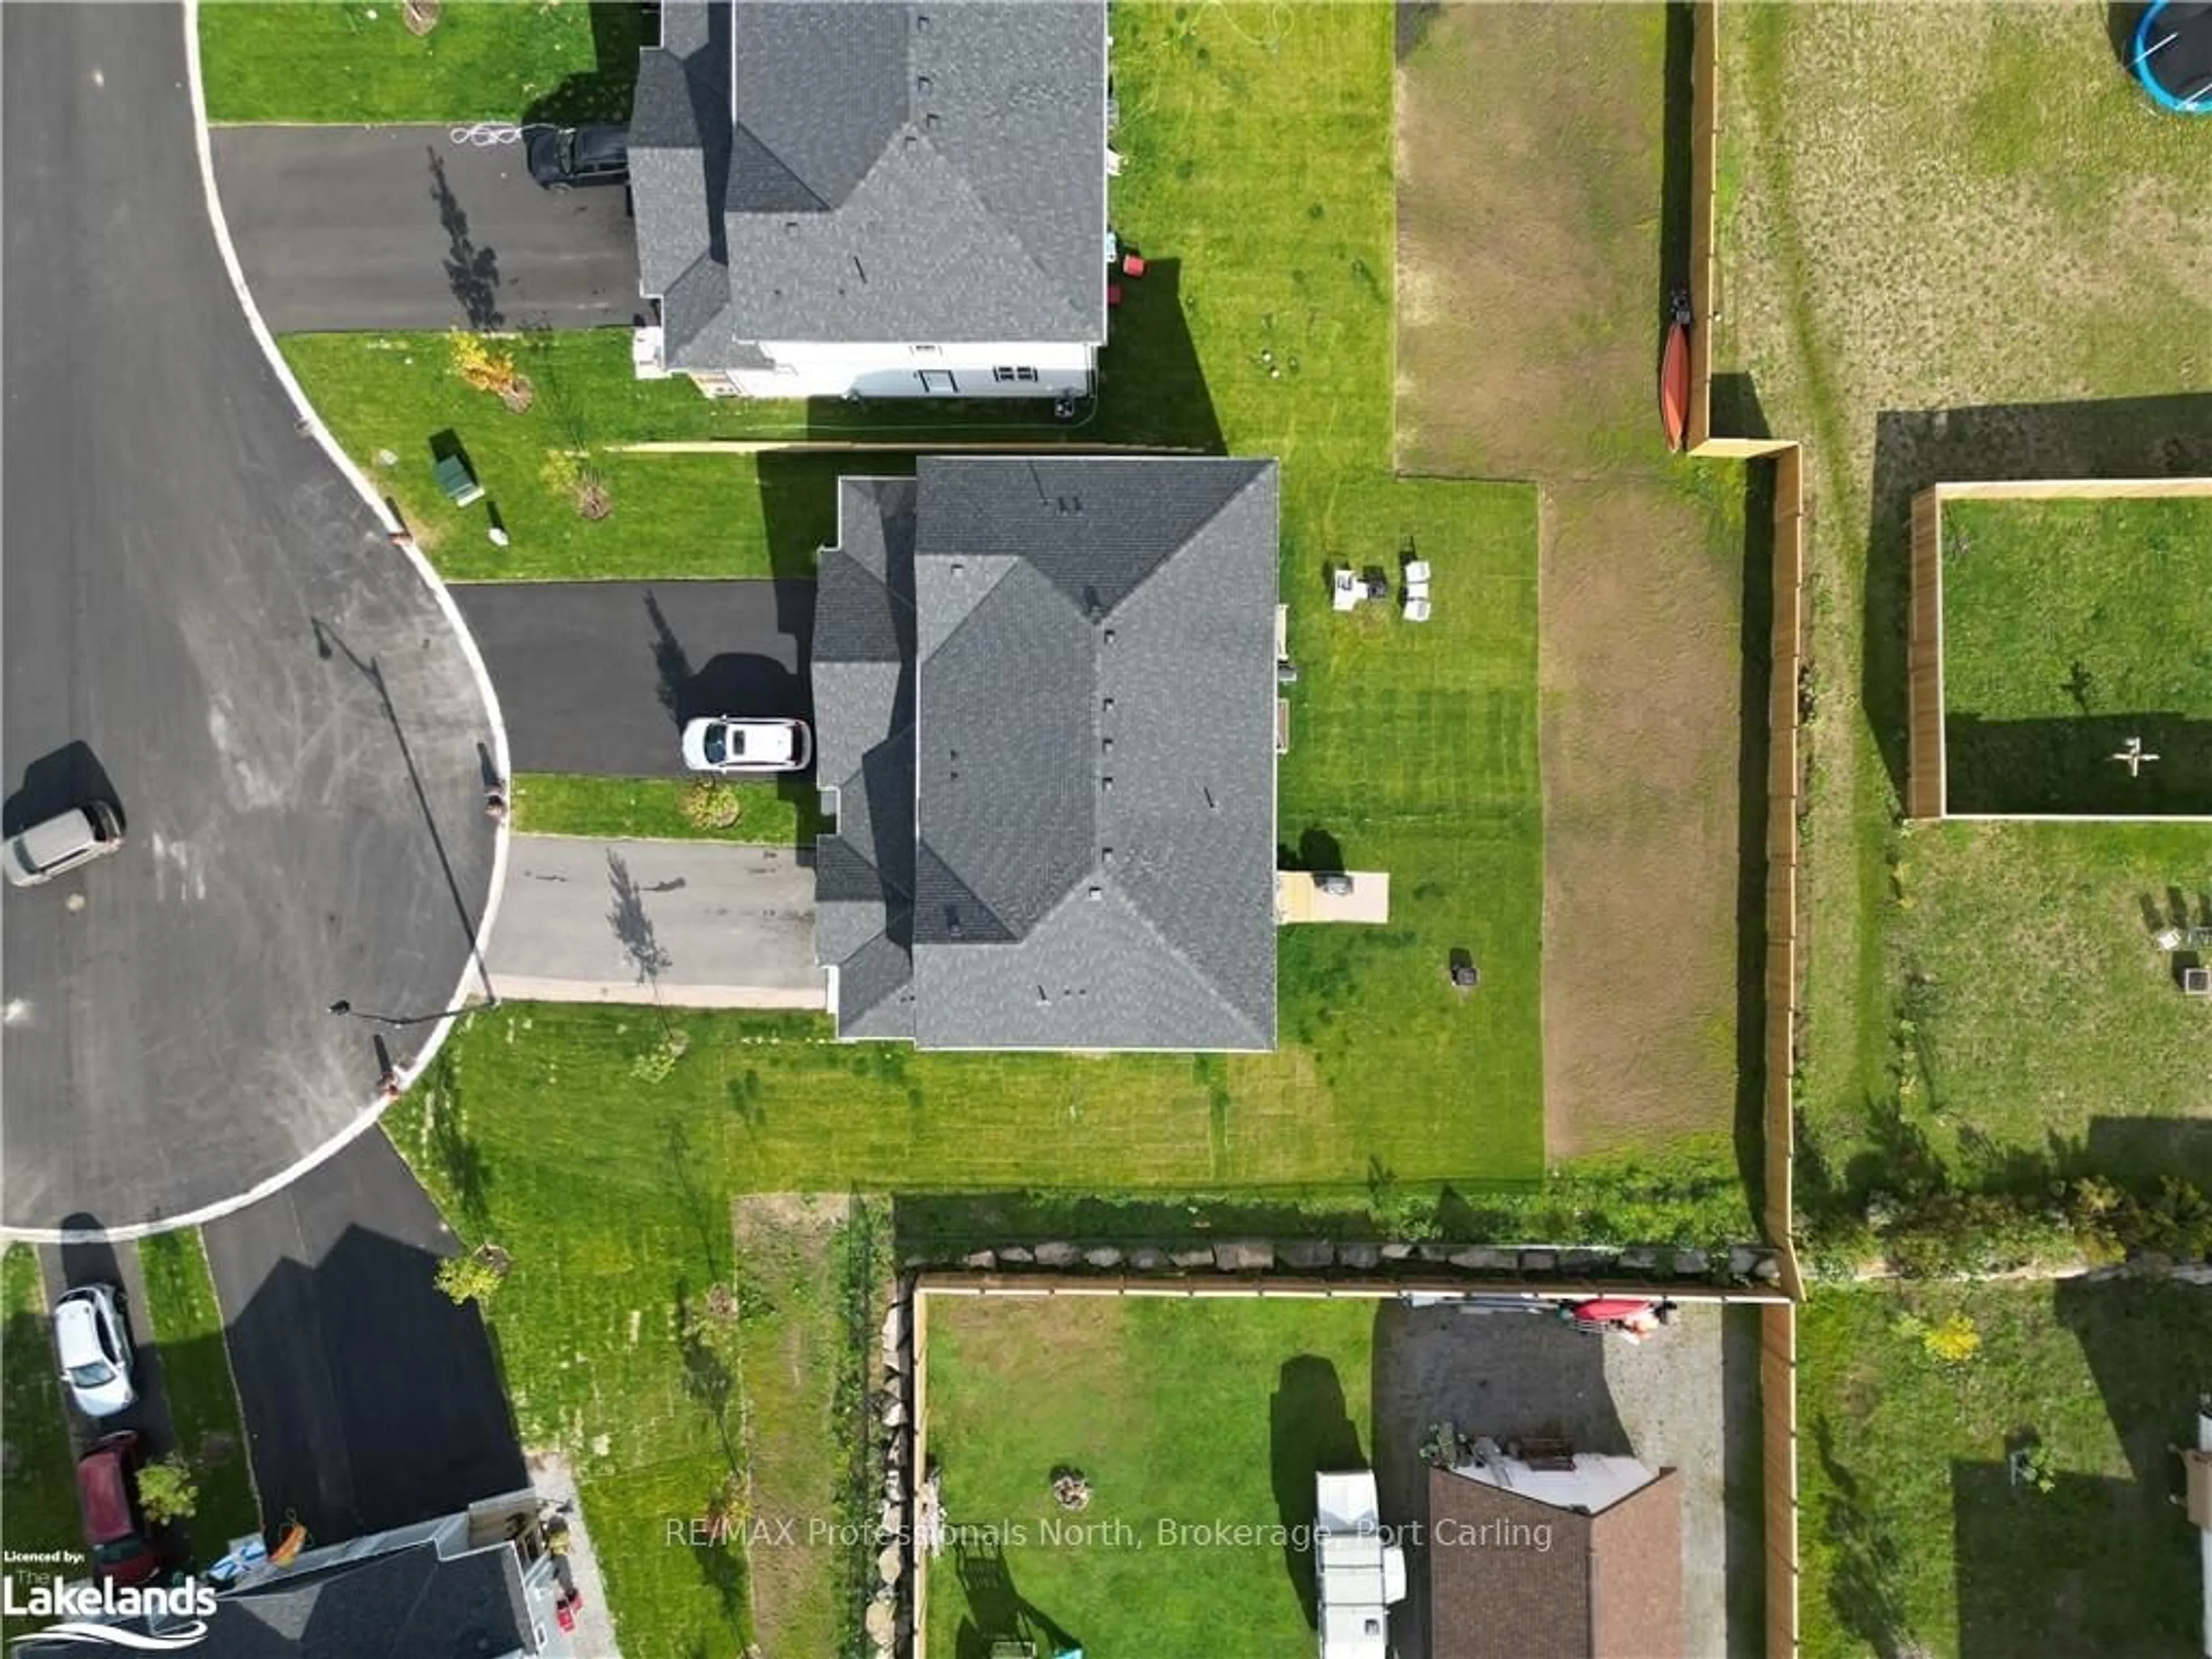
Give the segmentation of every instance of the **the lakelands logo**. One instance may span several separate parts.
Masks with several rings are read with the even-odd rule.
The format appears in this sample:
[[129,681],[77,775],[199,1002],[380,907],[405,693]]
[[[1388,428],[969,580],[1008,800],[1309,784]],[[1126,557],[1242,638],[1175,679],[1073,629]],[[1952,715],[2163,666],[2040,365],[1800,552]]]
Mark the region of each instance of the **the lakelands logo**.
[[[206,1638],[217,1604],[214,1588],[198,1579],[173,1588],[118,1586],[108,1582],[70,1583],[57,1577],[22,1583],[12,1573],[0,1577],[0,1610],[10,1619],[49,1620],[59,1621],[10,1644],[11,1651],[34,1659],[43,1644],[67,1640],[106,1644],[127,1652],[166,1653],[188,1650]],[[118,1619],[143,1619],[150,1625],[185,1620],[157,1634],[101,1621]]]

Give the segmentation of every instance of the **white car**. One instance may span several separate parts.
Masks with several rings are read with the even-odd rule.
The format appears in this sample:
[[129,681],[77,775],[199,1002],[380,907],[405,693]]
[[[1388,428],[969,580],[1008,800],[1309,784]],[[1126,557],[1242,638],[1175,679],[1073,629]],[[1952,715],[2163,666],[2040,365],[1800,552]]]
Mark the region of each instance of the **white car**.
[[805,722],[793,720],[749,720],[727,717],[703,717],[689,721],[682,734],[682,754],[686,767],[692,771],[718,773],[778,773],[803,770],[811,760],[811,733]]
[[112,1286],[94,1284],[71,1289],[54,1304],[53,1317],[62,1375],[79,1410],[89,1418],[106,1418],[131,1407],[137,1400],[131,1379],[132,1354],[129,1334]]

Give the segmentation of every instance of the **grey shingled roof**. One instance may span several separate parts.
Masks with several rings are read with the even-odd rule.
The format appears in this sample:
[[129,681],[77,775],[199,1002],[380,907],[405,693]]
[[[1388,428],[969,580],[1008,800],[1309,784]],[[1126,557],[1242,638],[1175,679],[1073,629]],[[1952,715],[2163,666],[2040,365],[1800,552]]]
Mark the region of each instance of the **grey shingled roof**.
[[[441,1559],[434,1542],[340,1563],[310,1575],[272,1581],[266,1589],[220,1596],[205,1638],[187,1650],[197,1659],[492,1659],[534,1651],[531,1619],[514,1552],[504,1546]],[[114,1645],[87,1642],[40,1650],[62,1655],[115,1656]]]
[[[1275,1042],[1273,611],[1277,589],[1277,471],[1273,462],[1212,459],[927,458],[902,493],[890,480],[845,480],[839,546],[821,564],[814,671],[822,784],[839,790],[840,831],[822,842],[817,956],[839,968],[840,1033],[874,1036],[872,1012],[896,1008],[896,1032],[931,1048],[1267,1049]],[[886,614],[904,623],[914,669],[904,719],[861,673],[880,672]],[[910,536],[911,589],[898,582],[898,544]]]
[[757,342],[1104,342],[1106,9],[1100,0],[664,0],[663,45],[642,52],[629,138],[641,291],[661,299],[665,361],[678,368],[728,368]]
[[837,790],[839,830],[817,842],[816,946],[817,961],[838,968],[839,1029],[848,1035],[913,1036],[908,1000],[913,869],[913,692],[915,663],[912,595],[915,486],[911,479],[847,478],[839,483],[839,545],[823,551],[819,561],[811,669],[816,716],[816,769],[820,787]]

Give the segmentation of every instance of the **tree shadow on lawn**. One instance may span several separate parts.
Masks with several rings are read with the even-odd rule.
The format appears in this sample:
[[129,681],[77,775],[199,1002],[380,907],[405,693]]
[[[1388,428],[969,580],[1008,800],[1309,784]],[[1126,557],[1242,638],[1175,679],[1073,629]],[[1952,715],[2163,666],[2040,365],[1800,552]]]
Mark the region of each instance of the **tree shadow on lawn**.
[[1366,1468],[1335,1364],[1327,1358],[1308,1353],[1284,1362],[1270,1405],[1271,1474],[1280,1523],[1286,1530],[1285,1565],[1309,1626],[1318,1627],[1318,1593],[1311,1530],[1317,1518],[1317,1474]]
[[1863,601],[1861,699],[1897,796],[1904,795],[1906,766],[1910,507],[1914,494],[1937,482],[2118,477],[2161,478],[2212,475],[2212,394],[2201,393],[2062,404],[1996,405],[1929,410],[1883,411],[1877,417]]

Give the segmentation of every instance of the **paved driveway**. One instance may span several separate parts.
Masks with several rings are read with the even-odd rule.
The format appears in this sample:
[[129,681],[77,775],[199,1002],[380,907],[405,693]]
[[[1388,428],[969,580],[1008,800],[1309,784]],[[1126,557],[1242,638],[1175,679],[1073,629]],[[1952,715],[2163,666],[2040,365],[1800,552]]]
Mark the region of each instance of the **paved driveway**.
[[219,192],[251,291],[275,332],[629,325],[643,312],[627,189],[601,186],[557,193],[543,191],[529,178],[521,145],[457,146],[442,126],[215,128],[211,136]]
[[576,836],[516,836],[489,965],[501,996],[561,1001],[661,1002],[689,1006],[823,1008],[826,985],[812,961],[814,896],[813,874],[790,849],[702,842],[599,841]]
[[[331,1000],[413,1013],[451,1006],[489,893],[495,839],[483,812],[481,749],[494,735],[477,680],[436,597],[298,420],[251,333],[210,231],[185,85],[185,13],[170,6],[0,5],[0,112],[4,112],[4,479],[0,479],[0,675],[9,828],[95,794],[118,805],[129,840],[122,852],[44,887],[0,894],[7,1109],[0,1118],[0,1225],[31,1230],[171,1222],[279,1177],[370,1111],[383,1062],[368,1027],[327,1013]],[[386,1034],[398,1060],[434,1026]]]
[[371,1132],[276,1194],[205,1227],[204,1234],[264,1515],[274,1524],[295,1513],[319,1544],[442,1515],[528,1484],[497,1362],[474,1306],[457,1307],[434,1285],[435,1261],[457,1247],[441,1216],[381,1132]]
[[64,1407],[70,1416],[73,1445],[80,1453],[102,1435],[123,1429],[137,1430],[146,1437],[148,1455],[157,1457],[174,1449],[174,1437],[164,1380],[161,1351],[156,1340],[138,1252],[134,1243],[95,1239],[40,1246],[37,1252],[46,1302],[49,1309],[69,1288],[101,1283],[118,1289],[133,1350],[132,1382],[138,1399],[131,1409],[98,1420],[81,1418],[71,1403]]
[[804,665],[811,631],[814,592],[811,583],[749,580],[460,585],[453,592],[487,663],[501,705],[515,769],[620,776],[682,775],[678,732],[685,719],[710,714],[811,717]]

